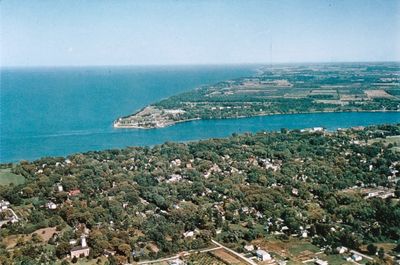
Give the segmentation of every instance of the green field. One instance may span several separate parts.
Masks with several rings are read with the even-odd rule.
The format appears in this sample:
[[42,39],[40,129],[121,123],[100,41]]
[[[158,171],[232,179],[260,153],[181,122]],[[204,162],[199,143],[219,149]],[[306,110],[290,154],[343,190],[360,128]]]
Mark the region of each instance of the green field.
[[292,255],[297,256],[301,254],[301,253],[305,251],[309,251],[315,253],[320,251],[320,249],[316,246],[312,244],[309,242],[305,242],[299,241],[289,247],[289,251]]
[[1,169],[0,170],[0,185],[8,185],[12,183],[16,185],[21,184],[22,184],[25,182],[25,178],[23,176],[19,175],[17,175],[11,172],[11,168],[3,168]]

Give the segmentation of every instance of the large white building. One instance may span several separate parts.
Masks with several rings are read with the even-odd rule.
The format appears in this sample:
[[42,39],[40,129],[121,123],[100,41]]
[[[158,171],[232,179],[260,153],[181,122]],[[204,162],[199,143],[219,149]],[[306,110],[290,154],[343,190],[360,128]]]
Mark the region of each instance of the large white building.
[[271,257],[269,253],[264,250],[257,250],[256,253],[257,258],[261,261],[264,261],[271,260]]

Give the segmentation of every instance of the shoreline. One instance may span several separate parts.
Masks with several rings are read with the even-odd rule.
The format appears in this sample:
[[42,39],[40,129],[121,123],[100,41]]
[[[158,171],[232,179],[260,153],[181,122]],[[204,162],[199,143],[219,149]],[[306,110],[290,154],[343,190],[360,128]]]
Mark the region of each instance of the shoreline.
[[284,115],[307,114],[330,113],[347,113],[368,112],[375,113],[396,112],[400,112],[400,110],[361,110],[345,111],[341,111],[328,110],[324,111],[317,111],[299,112],[277,113],[271,113],[259,114],[247,116],[241,116],[221,118],[205,119],[199,118],[195,118],[183,120],[169,122],[162,126],[147,127],[141,126],[118,125],[116,120],[113,124],[113,128],[118,129],[138,129],[143,130],[156,129],[160,129],[169,127],[177,124],[182,123],[198,120],[216,120],[235,119],[239,119],[257,117],[269,116],[280,115]]

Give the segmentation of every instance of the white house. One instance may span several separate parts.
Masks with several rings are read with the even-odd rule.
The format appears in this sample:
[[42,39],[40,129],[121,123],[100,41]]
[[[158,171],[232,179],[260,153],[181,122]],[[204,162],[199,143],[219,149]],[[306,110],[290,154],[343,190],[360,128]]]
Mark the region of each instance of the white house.
[[169,179],[165,182],[170,183],[180,182],[178,181],[182,180],[182,176],[178,174],[173,174],[169,176]]
[[56,204],[52,202],[48,202],[47,204],[46,202],[46,207],[51,210],[53,210],[57,209],[57,205]]
[[357,262],[357,261],[361,261],[362,259],[363,258],[359,255],[355,254],[354,253],[351,257],[353,260]]
[[0,202],[0,209],[3,210],[7,209],[10,205],[10,202],[3,200],[1,201]]
[[269,253],[263,250],[257,250],[256,253],[257,258],[261,261],[266,261],[271,260],[271,257]]
[[250,252],[254,250],[254,246],[252,245],[245,245],[244,248],[246,251]]
[[184,237],[193,237],[194,235],[194,231],[188,231],[184,233],[183,232]]
[[58,192],[63,192],[63,186],[61,184],[57,184],[57,188]]
[[349,249],[343,246],[339,247],[336,248],[337,253],[342,254],[347,252],[348,250]]

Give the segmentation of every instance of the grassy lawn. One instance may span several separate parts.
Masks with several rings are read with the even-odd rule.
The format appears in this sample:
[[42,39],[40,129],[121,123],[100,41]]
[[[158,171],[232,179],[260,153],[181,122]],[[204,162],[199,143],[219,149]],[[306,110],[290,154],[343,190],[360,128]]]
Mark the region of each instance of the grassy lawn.
[[0,185],[9,185],[10,183],[14,183],[15,185],[22,184],[25,182],[25,178],[23,176],[14,174],[15,173],[11,173],[11,168],[6,168],[4,169],[0,169]]
[[299,241],[294,244],[290,244],[289,248],[289,252],[293,255],[296,256],[300,254],[302,252],[307,250],[311,252],[318,252],[321,250],[316,246],[314,245],[309,242],[305,242]]
[[343,255],[338,255],[339,254],[335,255],[329,255],[323,260],[327,260],[329,264],[334,265],[350,264],[354,264],[354,263],[346,261]]

